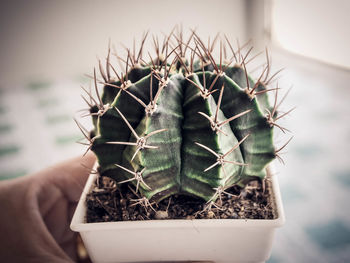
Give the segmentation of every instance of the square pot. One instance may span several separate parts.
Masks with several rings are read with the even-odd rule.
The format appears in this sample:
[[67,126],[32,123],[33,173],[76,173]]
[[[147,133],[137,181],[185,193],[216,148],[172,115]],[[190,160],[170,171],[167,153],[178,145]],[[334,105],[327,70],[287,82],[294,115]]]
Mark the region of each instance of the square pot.
[[278,182],[271,164],[267,171],[272,181],[272,190],[278,217],[272,220],[256,219],[207,219],[181,220],[177,219],[167,220],[123,221],[119,222],[85,223],[86,209],[86,196],[94,186],[96,175],[91,173],[86,184],[71,223],[71,229],[80,233],[91,260],[95,262],[127,262],[202,261],[227,262],[265,262],[270,256],[275,230],[283,225],[285,220]]

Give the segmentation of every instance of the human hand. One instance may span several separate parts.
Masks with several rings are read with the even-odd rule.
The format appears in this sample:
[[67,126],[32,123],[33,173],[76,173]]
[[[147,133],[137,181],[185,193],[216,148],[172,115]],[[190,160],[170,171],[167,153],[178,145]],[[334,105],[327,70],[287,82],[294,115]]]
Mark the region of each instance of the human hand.
[[20,178],[0,182],[0,258],[2,262],[72,262],[76,257],[75,235],[69,228],[70,222],[76,205],[89,174],[89,168],[92,168],[95,158],[92,153],[88,153],[85,157],[81,157],[73,159],[46,169],[38,173]]

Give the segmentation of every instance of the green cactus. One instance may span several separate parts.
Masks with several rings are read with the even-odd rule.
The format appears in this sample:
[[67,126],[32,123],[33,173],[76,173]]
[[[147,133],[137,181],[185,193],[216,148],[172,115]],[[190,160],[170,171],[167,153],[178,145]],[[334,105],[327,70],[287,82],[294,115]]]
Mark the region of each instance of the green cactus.
[[[245,61],[250,51],[243,57],[240,46],[236,53],[226,38],[233,53],[232,59],[227,61],[225,46],[220,42],[220,62],[214,61],[212,53],[214,44],[206,48],[194,31],[185,45],[180,34],[176,39],[179,45],[169,50],[169,40],[173,34],[166,38],[162,47],[155,41],[157,58],[147,64],[142,58],[142,50],[147,34],[144,38],[138,55],[129,51],[126,61],[126,74],[118,74],[110,62],[110,51],[107,58],[106,73],[100,62],[100,70],[103,81],[99,81],[94,73],[96,99],[88,92],[90,102],[85,99],[89,106],[95,128],[88,136],[85,130],[79,125],[89,142],[89,147],[97,156],[100,175],[113,178],[117,183],[131,182],[145,200],[159,201],[174,194],[194,195],[207,201],[215,201],[226,189],[236,185],[243,186],[252,179],[266,177],[265,168],[279,154],[273,144],[273,131],[277,118],[277,89],[266,88],[274,75],[269,77],[270,66],[267,54],[267,64],[256,82],[249,76],[245,67]],[[273,108],[269,104],[267,91],[276,91],[276,98]],[[98,82],[104,85],[101,98],[97,86]],[[115,73],[117,80],[111,77],[111,70]],[[186,60],[186,53],[190,53],[190,58]]]

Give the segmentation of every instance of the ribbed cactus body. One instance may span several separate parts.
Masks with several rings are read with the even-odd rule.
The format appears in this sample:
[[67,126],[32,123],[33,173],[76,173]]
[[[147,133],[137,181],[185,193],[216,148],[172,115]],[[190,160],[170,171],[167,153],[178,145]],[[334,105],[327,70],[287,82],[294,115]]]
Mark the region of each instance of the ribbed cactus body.
[[137,63],[118,81],[108,80],[103,89],[100,106],[93,106],[90,110],[93,116],[94,129],[92,133],[91,147],[98,159],[100,175],[114,178],[118,183],[131,182],[143,197],[156,202],[175,194],[192,195],[213,202],[223,190],[235,185],[243,185],[252,179],[264,178],[266,165],[276,157],[273,141],[273,127],[266,116],[266,112],[271,112],[267,93],[261,92],[267,89],[262,81],[255,83],[251,77],[247,75],[245,67],[239,64],[233,66],[213,64],[203,60],[188,62],[178,56],[178,60],[170,65],[163,60],[146,64]]
[[[202,198],[207,201],[212,198],[220,186],[225,189],[236,184],[241,184],[255,177],[264,178],[266,165],[275,157],[272,139],[272,130],[262,112],[267,104],[259,105],[258,95],[253,99],[246,93],[244,69],[237,67],[228,67],[223,75],[212,71],[200,71],[192,73],[186,79],[181,68],[170,75],[167,83],[163,84],[153,76],[148,65],[129,75],[130,85],[124,89],[106,85],[102,97],[103,103],[110,107],[103,115],[94,118],[96,136],[92,148],[98,158],[100,175],[112,177],[118,182],[130,179],[145,197],[158,201],[173,194],[189,194]],[[121,143],[136,143],[137,139],[121,115],[125,117],[140,139],[157,130],[164,130],[147,138],[145,143],[153,148],[138,149],[138,145],[127,145]],[[156,102],[156,110],[151,114],[147,114],[144,108],[130,93],[148,105],[151,100],[150,88],[154,97],[160,88],[162,89]],[[214,120],[217,111],[217,123],[223,122],[229,118],[245,111],[249,112],[223,125],[220,132],[213,130],[210,121],[201,112]],[[224,163],[219,163],[207,171],[203,171],[218,162],[218,155],[223,155],[238,144],[244,137],[245,139],[238,147],[227,155]],[[207,90],[216,78],[212,90],[218,90],[206,97],[202,96],[201,92],[195,84]],[[134,172],[142,172],[143,181],[132,180],[134,175],[119,166]],[[217,109],[220,93],[222,93],[220,109]],[[121,82],[114,82],[113,85],[121,86]],[[205,146],[213,151],[203,148],[199,144]],[[122,144],[112,144],[118,141]]]
[[[143,175],[144,180],[150,189],[141,186],[145,196],[150,198],[156,195],[160,198],[179,192],[181,179],[180,177],[181,169],[182,128],[183,119],[182,104],[183,98],[183,94],[181,82],[183,81],[183,76],[174,75],[161,92],[158,100],[155,112],[151,115],[146,113],[135,130],[138,135],[144,136],[158,130],[166,129],[166,131],[155,134],[147,138],[147,144],[159,148],[155,149],[144,149],[139,151],[133,161],[131,161],[132,157],[137,149],[135,146],[127,146],[124,152],[124,158],[123,163],[125,167],[132,167],[131,170],[139,171],[145,168]],[[135,141],[135,136],[131,135],[131,141]]]
[[[231,185],[238,182],[242,174],[242,166],[227,163],[223,166],[219,165],[205,172],[202,171],[209,167],[217,161],[217,157],[213,154],[198,146],[196,142],[208,147],[218,154],[224,154],[238,143],[237,139],[231,130],[229,124],[225,124],[222,129],[223,133],[213,131],[208,120],[197,112],[201,112],[210,117],[214,117],[217,108],[217,104],[211,95],[206,100],[202,97],[198,89],[191,83],[187,81],[185,88],[185,93],[183,106],[184,116],[184,121],[182,129],[183,138],[182,155],[182,170],[181,174],[182,182],[182,190],[208,200],[213,196],[213,189],[222,186]],[[243,163],[242,153],[238,150],[233,152],[225,159],[232,161]],[[221,122],[227,120],[223,113],[219,108],[218,115],[218,121]],[[198,78],[195,74],[192,78],[196,81]]]

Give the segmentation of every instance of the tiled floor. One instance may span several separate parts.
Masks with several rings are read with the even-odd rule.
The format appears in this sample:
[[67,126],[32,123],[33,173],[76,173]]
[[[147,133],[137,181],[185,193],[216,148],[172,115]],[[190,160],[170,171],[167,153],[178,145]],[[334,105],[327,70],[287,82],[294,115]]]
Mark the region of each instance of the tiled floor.
[[[277,231],[272,256],[268,262],[350,262],[350,214],[349,209],[350,191],[350,164],[349,159],[350,139],[350,88],[350,72],[322,65],[277,51],[274,61],[275,65],[288,66],[279,82],[282,87],[294,86],[284,107],[285,111],[294,105],[298,108],[284,120],[284,125],[291,130],[294,137],[287,150],[288,154],[283,155],[286,165],[276,163],[286,215],[286,225]],[[42,169],[46,166],[82,153],[84,147],[74,143],[81,136],[71,116],[75,114],[80,115],[76,111],[84,107],[80,94],[79,84],[87,80],[76,80],[51,83],[43,81],[27,84],[0,91],[0,179],[12,178]],[[281,144],[290,137],[282,137],[277,132],[277,142]],[[89,127],[90,123],[87,118],[82,124]]]

